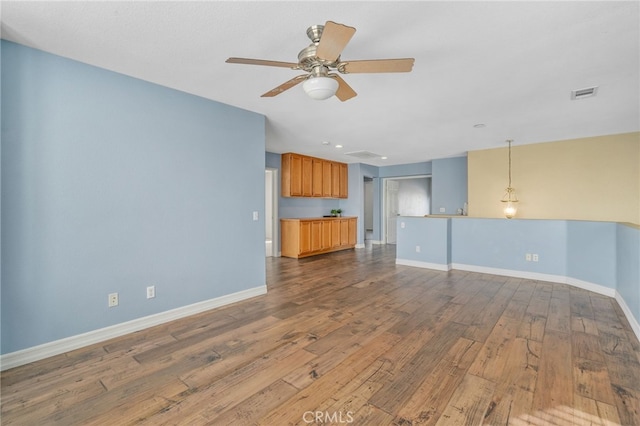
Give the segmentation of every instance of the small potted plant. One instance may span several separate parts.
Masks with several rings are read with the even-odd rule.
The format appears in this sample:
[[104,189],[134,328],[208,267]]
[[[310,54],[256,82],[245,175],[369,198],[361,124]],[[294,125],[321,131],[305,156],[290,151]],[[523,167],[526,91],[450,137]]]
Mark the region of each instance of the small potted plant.
[[336,217],[338,214],[338,210],[336,209],[332,209],[330,213],[331,213],[332,216]]
[[340,209],[336,209],[336,214],[339,218],[341,216],[342,210]]

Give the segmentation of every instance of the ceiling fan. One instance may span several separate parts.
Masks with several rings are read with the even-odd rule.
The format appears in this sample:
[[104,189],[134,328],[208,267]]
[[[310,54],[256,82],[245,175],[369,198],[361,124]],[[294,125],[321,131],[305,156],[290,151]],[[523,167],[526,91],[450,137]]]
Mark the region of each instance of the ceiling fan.
[[315,25],[307,28],[307,35],[313,43],[298,53],[298,63],[233,57],[226,60],[227,63],[271,66],[289,68],[295,70],[303,70],[308,73],[299,75],[260,96],[265,97],[274,97],[304,81],[303,88],[310,97],[320,100],[327,99],[334,95],[342,102],[358,95],[335,71],[342,74],[355,73],[380,73],[411,72],[414,62],[414,58],[370,60],[342,61],[340,57],[342,51],[355,33],[356,29],[339,23],[327,21],[325,25]]

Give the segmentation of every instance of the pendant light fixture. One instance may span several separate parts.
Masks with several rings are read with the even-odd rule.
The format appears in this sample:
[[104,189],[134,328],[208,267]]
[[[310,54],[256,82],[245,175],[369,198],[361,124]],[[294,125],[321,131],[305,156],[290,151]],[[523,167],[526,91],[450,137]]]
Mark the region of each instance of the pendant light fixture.
[[504,195],[501,201],[504,205],[504,214],[506,218],[510,219],[516,216],[518,199],[514,188],[511,187],[511,143],[514,141],[510,139],[506,141],[509,145],[508,152],[508,175],[509,181],[508,186]]

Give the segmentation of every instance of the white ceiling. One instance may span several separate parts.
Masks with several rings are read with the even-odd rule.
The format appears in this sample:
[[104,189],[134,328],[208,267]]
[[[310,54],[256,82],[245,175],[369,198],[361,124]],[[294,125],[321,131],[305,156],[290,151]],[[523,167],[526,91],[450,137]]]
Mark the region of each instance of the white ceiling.
[[[292,151],[347,162],[361,162],[345,153],[366,150],[389,158],[363,161],[375,165],[403,164],[459,155],[468,151],[504,146],[504,139],[515,139],[514,145],[636,131],[640,130],[639,2],[430,2],[368,1],[346,2],[295,1],[283,2],[214,1],[204,2],[59,2],[3,1],[1,5],[2,38],[35,48],[266,115],[267,119],[267,150],[278,153]],[[341,55],[343,60],[414,57],[415,63],[412,73],[384,74],[350,74],[343,77],[359,95],[344,103],[334,98],[324,101],[311,100],[299,85],[274,98],[260,98],[262,94],[300,73],[289,69],[224,63],[229,56],[297,62],[297,53],[310,43],[305,28],[329,20],[355,27],[357,31]],[[571,102],[570,90],[599,85],[598,96]],[[486,128],[473,128],[481,122]]]

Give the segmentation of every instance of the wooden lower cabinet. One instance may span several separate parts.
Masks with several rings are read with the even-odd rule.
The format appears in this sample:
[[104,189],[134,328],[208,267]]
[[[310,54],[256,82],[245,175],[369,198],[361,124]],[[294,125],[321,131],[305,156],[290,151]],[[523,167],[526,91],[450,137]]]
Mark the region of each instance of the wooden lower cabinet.
[[337,218],[281,219],[281,254],[285,257],[298,258],[342,250],[354,248],[357,241],[357,217],[344,217]]

